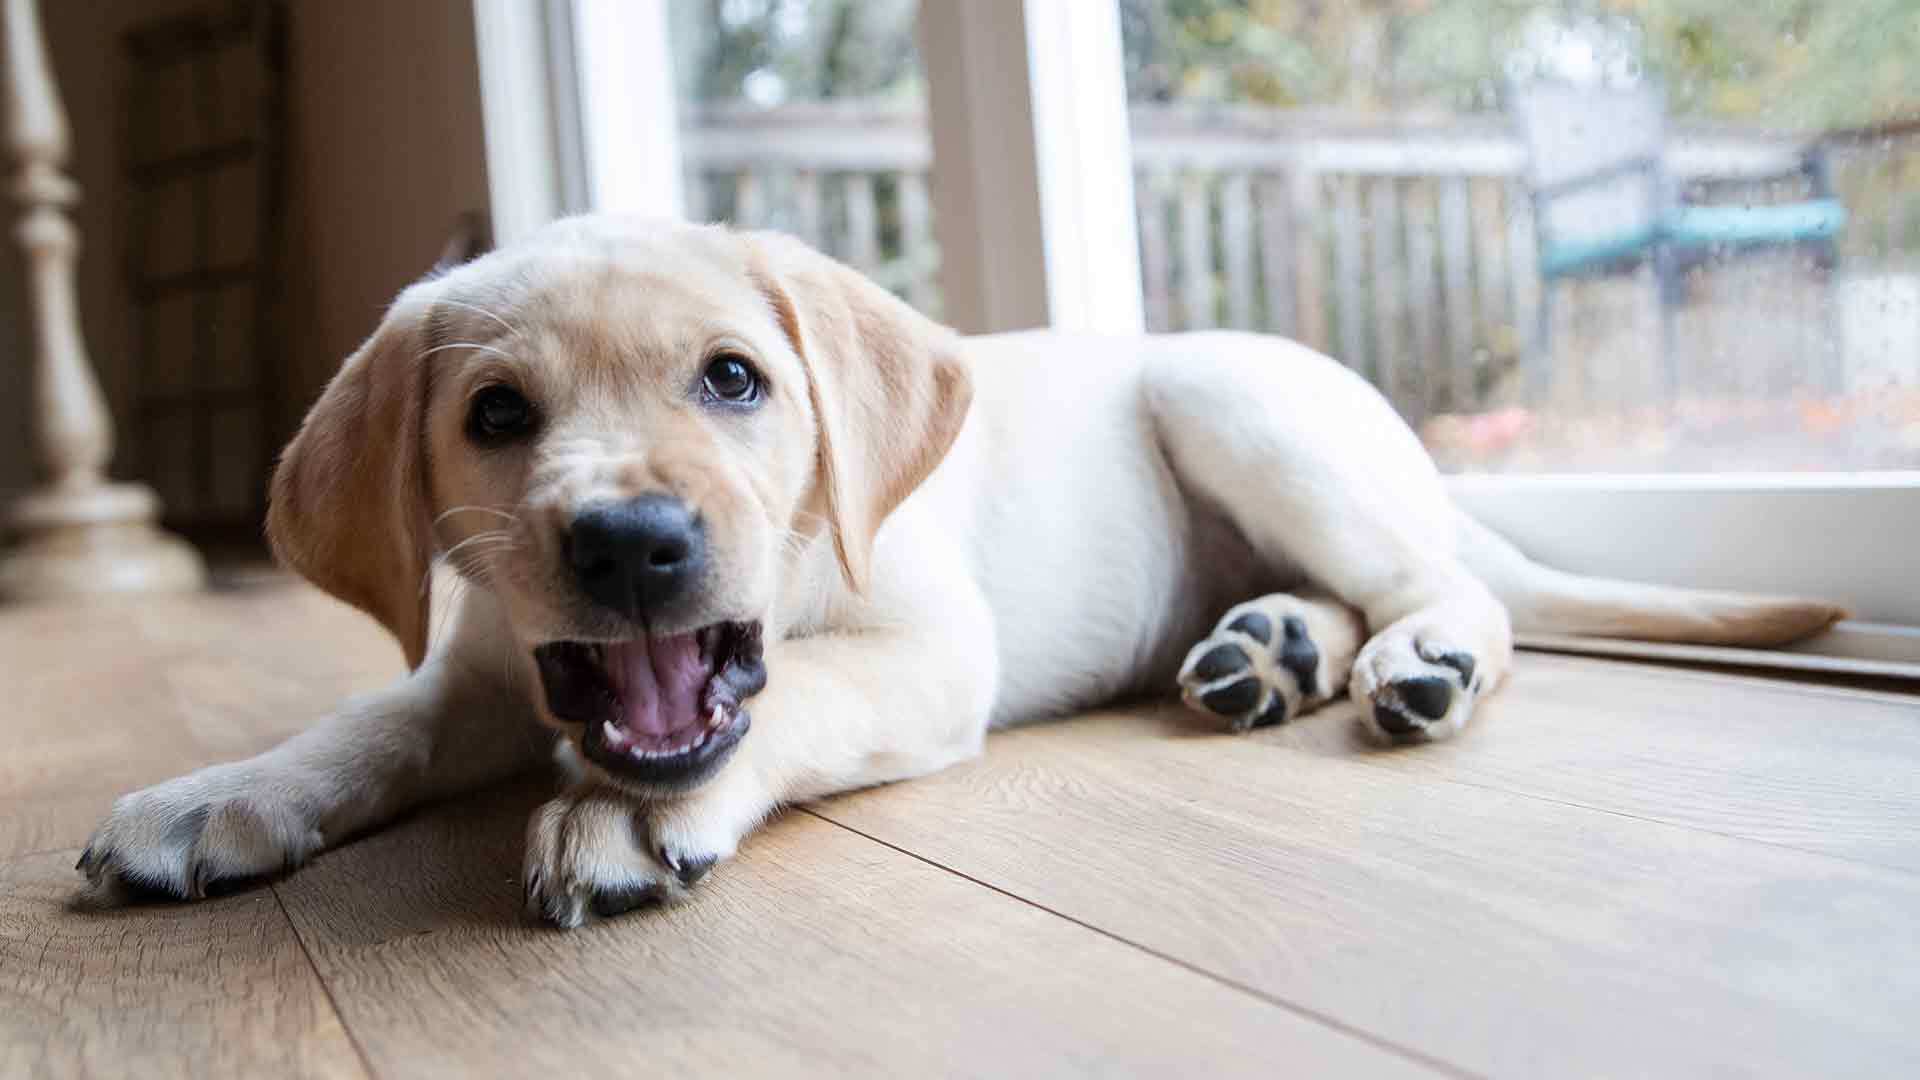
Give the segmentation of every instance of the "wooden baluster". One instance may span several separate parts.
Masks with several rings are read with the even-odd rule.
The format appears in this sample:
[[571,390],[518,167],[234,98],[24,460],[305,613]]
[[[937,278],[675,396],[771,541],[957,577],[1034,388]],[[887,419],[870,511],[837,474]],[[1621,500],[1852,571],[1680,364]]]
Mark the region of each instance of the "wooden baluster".
[[1323,229],[1320,211],[1321,179],[1319,172],[1297,160],[1291,167],[1288,176],[1290,210],[1289,219],[1293,225],[1295,268],[1293,278],[1296,296],[1297,339],[1309,346],[1324,352],[1329,350],[1322,241]]
[[1366,327],[1368,315],[1363,306],[1364,276],[1361,231],[1363,225],[1358,194],[1359,180],[1352,176],[1335,177],[1333,191],[1334,285],[1339,338],[1338,360],[1364,375],[1373,370],[1368,358]]
[[1153,331],[1173,330],[1171,292],[1171,263],[1167,233],[1167,213],[1161,194],[1168,185],[1167,178],[1158,174],[1142,172],[1136,176],[1135,190],[1139,225],[1146,328]]
[[1293,225],[1285,175],[1269,175],[1260,180],[1258,197],[1261,232],[1260,254],[1265,305],[1264,330],[1290,336],[1299,336],[1293,280],[1298,239]]
[[1550,329],[1544,325],[1541,307],[1549,298],[1539,274],[1531,199],[1521,181],[1513,180],[1506,184],[1505,191],[1508,275],[1512,286],[1513,319],[1522,341],[1522,364],[1527,374],[1522,392],[1527,405],[1534,406],[1544,405],[1544,392],[1551,377],[1553,343],[1550,339]]
[[899,189],[902,257],[908,262],[910,270],[906,285],[906,299],[924,313],[937,313],[938,297],[934,275],[936,268],[925,256],[934,242],[931,224],[930,201],[926,174],[918,171],[910,171],[899,174]]
[[1412,362],[1405,367],[1409,377],[1404,401],[1418,404],[1422,416],[1436,399],[1435,386],[1441,385],[1446,362],[1440,335],[1436,209],[1434,185],[1430,180],[1417,180],[1407,185],[1401,209],[1407,235],[1408,306],[1411,312]]
[[[1495,179],[1480,177],[1471,182],[1470,195],[1478,312],[1481,323],[1480,345],[1488,357],[1505,356],[1509,347],[1523,338],[1524,333],[1512,311],[1507,251],[1505,243],[1501,183]],[[1489,404],[1482,392],[1476,384],[1474,401],[1456,402],[1456,407],[1478,411]]]
[[1371,275],[1375,353],[1372,380],[1391,401],[1400,402],[1401,374],[1407,360],[1404,327],[1405,290],[1401,280],[1402,227],[1400,223],[1398,181],[1389,175],[1369,179],[1366,197],[1367,224],[1370,231]]
[[749,167],[739,172],[735,179],[735,198],[732,222],[738,226],[748,228],[763,228],[767,221],[767,210],[762,178]]
[[843,185],[847,216],[847,244],[845,256],[849,264],[869,274],[880,268],[879,224],[873,174],[868,172],[853,172],[845,175]]
[[822,192],[819,172],[811,169],[804,169],[797,172],[794,178],[795,221],[795,231],[806,243],[825,251],[825,235]]
[[156,528],[160,505],[157,496],[144,486],[108,483],[104,473],[112,453],[111,418],[85,353],[78,317],[74,275],[79,238],[64,209],[78,200],[77,187],[62,172],[69,150],[67,123],[50,70],[33,0],[5,0],[4,15],[8,141],[13,170],[13,196],[22,209],[15,235],[25,254],[34,340],[34,395],[33,440],[43,475],[41,485],[14,505],[10,523],[22,542],[0,559],[0,598],[19,601],[73,599],[120,593],[195,589],[204,584],[205,570],[195,550]]
[[1221,193],[1221,242],[1223,250],[1223,271],[1226,289],[1227,325],[1235,329],[1256,330],[1253,249],[1255,239],[1249,175],[1236,171],[1223,178]]
[[1189,171],[1181,177],[1178,195],[1179,259],[1179,290],[1181,301],[1183,329],[1208,329],[1216,325],[1212,256],[1212,242],[1209,197],[1205,178],[1197,172]]
[[1472,363],[1476,330],[1471,278],[1471,233],[1467,179],[1462,176],[1450,176],[1440,181],[1439,201],[1443,293],[1448,345],[1445,380],[1436,380],[1435,387],[1446,386],[1445,394],[1433,394],[1436,402],[1444,396],[1448,408],[1457,411],[1471,409],[1474,403]]

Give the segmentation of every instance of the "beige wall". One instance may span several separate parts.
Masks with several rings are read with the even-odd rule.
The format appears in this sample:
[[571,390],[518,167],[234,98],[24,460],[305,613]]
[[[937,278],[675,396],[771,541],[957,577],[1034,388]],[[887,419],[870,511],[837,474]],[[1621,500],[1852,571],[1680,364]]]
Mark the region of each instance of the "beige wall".
[[[290,5],[284,301],[281,377],[287,396],[283,426],[290,427],[343,357],[373,328],[384,305],[405,283],[430,267],[460,212],[485,209],[487,192],[470,0],[295,0]],[[85,245],[79,277],[86,338],[116,414],[122,415],[135,381],[126,359],[124,191],[116,180],[123,142],[120,31],[135,22],[197,6],[193,0],[41,2],[53,62],[74,128],[73,172],[87,199],[77,215]],[[17,253],[9,244],[0,249],[0,384],[14,389],[0,396],[0,492],[27,482],[26,377],[28,366]],[[114,472],[131,473],[123,459]]]

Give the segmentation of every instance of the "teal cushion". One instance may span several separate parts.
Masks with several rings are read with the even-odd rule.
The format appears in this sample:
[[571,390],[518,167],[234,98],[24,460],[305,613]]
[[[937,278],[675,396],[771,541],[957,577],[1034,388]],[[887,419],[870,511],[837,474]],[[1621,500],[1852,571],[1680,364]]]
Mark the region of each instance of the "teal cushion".
[[1843,230],[1849,215],[1839,200],[1822,199],[1791,204],[1759,206],[1684,206],[1666,213],[1658,228],[1633,230],[1612,235],[1549,245],[1540,255],[1540,273],[1548,278],[1577,274],[1637,255],[1659,241],[1687,249],[1752,247],[1823,240],[1835,237]]
[[1791,204],[1760,206],[1693,206],[1677,208],[1667,216],[1662,229],[1665,239],[1681,247],[1738,247],[1823,240],[1839,235],[1847,220],[1847,211],[1838,200],[1824,199]]
[[1658,237],[1656,230],[1647,228],[1594,238],[1551,244],[1541,253],[1539,269],[1543,276],[1551,278],[1575,273],[1636,255],[1655,242]]

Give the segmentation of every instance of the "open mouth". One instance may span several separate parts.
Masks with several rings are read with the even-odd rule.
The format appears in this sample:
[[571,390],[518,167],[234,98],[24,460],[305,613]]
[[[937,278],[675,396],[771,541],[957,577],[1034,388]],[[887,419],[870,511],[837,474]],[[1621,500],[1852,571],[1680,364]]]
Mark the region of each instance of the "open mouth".
[[558,641],[534,649],[550,713],[562,721],[584,725],[580,749],[591,760],[616,776],[652,786],[682,788],[698,783],[724,762],[751,725],[743,703],[765,686],[767,676],[762,654],[761,625],[757,622],[721,622],[685,633],[607,642]]

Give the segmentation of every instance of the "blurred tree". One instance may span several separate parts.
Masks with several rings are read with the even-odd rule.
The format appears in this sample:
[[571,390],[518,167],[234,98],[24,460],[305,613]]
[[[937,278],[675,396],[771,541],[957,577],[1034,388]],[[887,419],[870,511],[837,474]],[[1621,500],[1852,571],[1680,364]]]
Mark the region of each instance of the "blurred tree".
[[1920,0],[1354,0],[1120,0],[1130,95],[1135,102],[1218,102],[1287,106],[1315,104],[1370,110],[1461,112],[1494,109],[1509,58],[1542,19],[1577,25],[1630,27],[1642,67],[1665,78],[1681,114],[1724,119],[1750,119],[1781,127],[1836,127],[1920,114]]
[[[1624,29],[1631,35],[1639,66],[1666,79],[1677,114],[1796,128],[1851,126],[1920,114],[1920,0],[1118,0],[1130,98],[1136,102],[1234,103],[1279,106],[1324,105],[1369,112],[1450,113],[1495,110],[1507,64],[1543,23]],[[914,50],[915,0],[672,0],[683,91],[689,101],[917,100],[922,91]]]
[[691,102],[749,101],[766,107],[789,102],[843,99],[912,99],[920,90],[913,36],[916,0],[672,0],[671,9],[682,96]]

